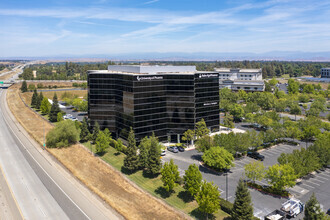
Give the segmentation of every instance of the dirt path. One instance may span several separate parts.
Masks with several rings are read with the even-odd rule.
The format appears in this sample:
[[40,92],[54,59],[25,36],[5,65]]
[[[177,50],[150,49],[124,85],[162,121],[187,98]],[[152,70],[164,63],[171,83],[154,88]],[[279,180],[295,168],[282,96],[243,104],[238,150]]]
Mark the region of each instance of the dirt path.
[[[71,147],[63,149],[47,149],[55,157],[77,177],[81,181],[87,185],[87,186],[127,219],[174,219],[184,219],[189,217],[175,210],[162,202],[139,189],[133,185],[120,173],[97,158],[93,157],[85,148],[80,145],[75,145]],[[19,85],[15,85],[8,90],[7,96],[7,100],[9,107],[17,119],[33,138],[43,144],[44,132],[44,128],[46,133],[54,127],[51,124],[45,121],[37,114],[24,105],[19,96]]]

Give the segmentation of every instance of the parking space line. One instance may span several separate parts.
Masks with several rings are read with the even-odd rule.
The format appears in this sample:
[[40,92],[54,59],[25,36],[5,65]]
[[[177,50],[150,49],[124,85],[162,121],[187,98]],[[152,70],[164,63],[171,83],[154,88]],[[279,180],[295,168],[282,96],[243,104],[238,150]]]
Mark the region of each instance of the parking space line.
[[328,181],[329,179],[321,176],[319,175],[318,174],[317,178],[320,178],[325,180]]
[[277,154],[271,152],[265,151],[261,152],[262,156],[264,154],[268,156],[273,156]]
[[278,149],[271,149],[271,151],[273,151],[277,153],[283,153],[285,151]]
[[315,187],[309,185],[305,183],[303,183],[303,185],[314,189]]
[[278,148],[283,148],[287,150],[291,150],[293,149],[289,146],[283,145]]
[[322,183],[324,183],[324,181],[319,180],[315,178],[313,178],[313,180],[318,181]]
[[320,184],[312,182],[310,181],[312,180],[307,180],[307,182],[315,185],[320,186]]
[[320,173],[317,175],[324,175],[322,176],[330,177],[330,173],[329,175],[324,173]]

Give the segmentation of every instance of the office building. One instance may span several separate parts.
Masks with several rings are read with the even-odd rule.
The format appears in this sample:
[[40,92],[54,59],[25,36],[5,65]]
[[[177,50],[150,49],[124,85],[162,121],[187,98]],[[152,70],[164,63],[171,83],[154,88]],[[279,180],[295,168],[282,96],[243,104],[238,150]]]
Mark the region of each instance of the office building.
[[330,78],[330,68],[322,68],[321,71],[321,78]]
[[262,69],[253,69],[225,68],[218,68],[214,70],[219,73],[219,88],[228,88],[234,91],[242,90],[249,91],[264,91],[265,87],[264,81],[262,79]]
[[182,134],[189,129],[194,129],[194,125],[203,118],[210,130],[219,130],[219,76],[217,72],[197,72],[195,66],[150,66],[128,65],[110,65],[106,71],[88,71],[88,94],[89,98],[88,115],[92,123],[98,122],[102,129],[107,128],[112,132],[113,136],[126,139],[131,126],[132,127],[138,140],[151,135],[153,131],[160,141],[164,141],[169,140],[173,142],[180,142]]

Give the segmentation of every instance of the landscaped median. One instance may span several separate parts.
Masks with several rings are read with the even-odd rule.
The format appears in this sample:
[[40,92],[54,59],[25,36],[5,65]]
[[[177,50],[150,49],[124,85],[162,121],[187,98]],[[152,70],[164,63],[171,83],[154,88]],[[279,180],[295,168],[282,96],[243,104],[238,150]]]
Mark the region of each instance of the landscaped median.
[[[55,157],[77,177],[81,181],[88,187],[108,203],[127,219],[185,219],[190,217],[183,213],[174,209],[158,199],[154,198],[137,187],[133,184],[118,171],[104,162],[99,158],[93,156],[84,146],[78,144],[67,148],[53,149],[46,149]],[[23,103],[19,95],[19,85],[15,85],[7,90],[7,102],[10,109],[16,118],[33,138],[41,144],[44,142],[44,133],[48,133],[54,126],[47,122]],[[147,191],[149,186],[157,185],[157,181],[148,183],[146,179],[134,178],[134,174],[129,177],[133,180],[140,186],[147,185],[144,187]],[[171,203],[170,201],[165,201],[188,213],[189,210]]]

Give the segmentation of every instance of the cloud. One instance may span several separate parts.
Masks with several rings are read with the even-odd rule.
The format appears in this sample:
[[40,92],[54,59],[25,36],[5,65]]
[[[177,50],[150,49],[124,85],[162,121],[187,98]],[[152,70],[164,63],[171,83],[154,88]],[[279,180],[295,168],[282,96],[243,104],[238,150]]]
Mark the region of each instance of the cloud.
[[152,0],[150,1],[144,2],[143,5],[146,5],[154,3],[159,2],[159,0]]

